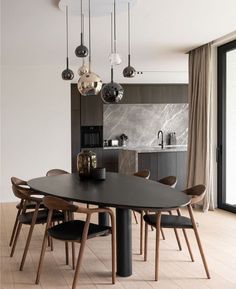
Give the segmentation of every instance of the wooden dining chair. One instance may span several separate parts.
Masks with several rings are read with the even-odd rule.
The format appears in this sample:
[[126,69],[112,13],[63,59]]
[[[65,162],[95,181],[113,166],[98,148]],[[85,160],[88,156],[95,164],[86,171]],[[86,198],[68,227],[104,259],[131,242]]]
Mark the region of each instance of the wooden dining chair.
[[[19,223],[18,218],[22,211],[23,207],[23,200],[21,200],[16,206],[17,212],[14,223],[10,239],[9,245],[10,247],[12,246],[18,224]],[[28,201],[26,205],[25,203],[25,210],[34,210],[36,206],[35,202]],[[29,186],[28,186],[26,181],[19,179],[16,180],[18,186],[23,187],[25,187],[29,189]],[[39,208],[43,208],[45,206],[41,202]]]
[[[143,253],[143,221],[144,223],[143,217],[145,213],[143,210],[136,210],[133,212],[136,212],[140,214],[140,255],[144,254]],[[175,187],[177,183],[177,178],[174,176],[170,176],[163,178],[158,181],[159,182],[166,185],[173,187]],[[176,238],[180,248],[181,248],[180,240],[178,234],[177,230],[176,229],[175,232]],[[145,176],[142,170],[141,172],[134,173],[134,175],[139,176]],[[165,236],[163,231],[161,227],[161,230],[162,238],[165,239]],[[150,171],[146,170],[144,170],[149,172],[148,179],[150,175]],[[146,226],[145,228],[145,230],[147,230]],[[147,172],[146,172],[146,176],[147,176]],[[153,227],[151,227],[152,229],[153,231]],[[148,226],[147,224],[145,225]],[[145,257],[146,259],[146,254]]]
[[[40,209],[40,205],[42,204],[42,198],[35,196],[37,193],[28,187],[22,187],[23,181],[15,177],[11,178],[12,185],[12,189],[15,196],[21,200],[20,202],[21,206],[21,210],[18,216],[18,222],[14,238],[11,252],[9,257],[13,257],[18,239],[21,229],[23,224],[30,226],[25,246],[20,266],[20,271],[22,271],[24,266],[25,261],[31,240],[35,224],[42,224],[46,223],[48,214],[48,210],[44,207],[45,208]],[[51,218],[52,222],[64,220],[64,213],[57,211],[55,211]],[[27,205],[32,202],[35,206],[32,211],[27,211]]]
[[[69,242],[75,242],[80,243],[80,248],[73,280],[72,289],[76,288],[78,281],[79,272],[82,264],[82,260],[85,248],[86,240],[92,238],[106,234],[111,232],[112,270],[112,283],[115,284],[115,224],[114,215],[111,209],[107,208],[95,208],[91,209],[79,207],[70,203],[60,198],[50,196],[46,196],[43,200],[44,205],[49,209],[49,212],[42,247],[37,273],[36,284],[40,283],[39,282],[42,269],[46,246],[47,237],[49,236],[58,240]],[[68,213],[82,213],[86,215],[86,221],[76,220],[69,220],[61,224],[55,225],[57,226],[52,226],[52,217],[54,210],[60,210],[64,211]],[[111,227],[94,224],[90,223],[91,217],[93,213],[108,213],[110,217],[111,223]]]
[[[160,211],[159,211],[154,214],[146,214],[144,217],[144,221],[148,224],[156,228],[156,241],[155,264],[155,280],[157,281],[159,278],[159,270],[160,254],[159,250],[160,244],[160,232],[161,228],[178,228],[183,229],[186,234],[185,229],[193,229],[199,249],[202,260],[205,270],[208,279],[210,279],[210,275],[208,267],[201,242],[194,216],[193,212],[192,205],[197,203],[201,201],[204,197],[205,193],[205,185],[199,185],[192,187],[182,191],[191,197],[191,202],[187,205],[189,217],[182,216],[179,208],[177,208],[178,215],[174,215],[164,214]],[[190,255],[193,261],[193,257],[189,241],[186,239],[187,244]],[[145,231],[145,254],[147,254],[147,245],[146,240],[147,236]]]
[[70,173],[66,171],[61,169],[49,169],[51,170],[47,171],[46,176],[54,176],[66,174],[68,174]]

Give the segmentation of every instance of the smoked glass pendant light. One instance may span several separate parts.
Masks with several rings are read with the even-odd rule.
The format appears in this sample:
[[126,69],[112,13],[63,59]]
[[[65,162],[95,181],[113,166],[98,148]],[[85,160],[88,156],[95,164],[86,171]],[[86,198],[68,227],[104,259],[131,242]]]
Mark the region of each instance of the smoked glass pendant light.
[[66,56],[67,54],[66,61],[66,69],[64,70],[63,71],[61,75],[62,75],[62,79],[65,80],[72,80],[74,78],[74,74],[72,70],[69,69],[69,65],[68,48],[68,6],[66,6]]
[[130,31],[130,4],[128,1],[128,66],[124,68],[123,72],[123,76],[127,78],[131,78],[135,76],[136,74],[136,70],[130,65],[131,53],[131,48]]
[[81,35],[80,33],[81,39],[81,43],[75,50],[75,55],[78,57],[83,58],[88,56],[88,49],[84,44],[84,30],[83,7],[83,0],[81,0],[80,3],[80,8],[81,24]]
[[91,71],[91,9],[90,0],[89,1],[89,72],[82,75],[79,80],[77,86],[80,93],[85,96],[93,95],[97,95],[100,91],[102,87],[102,81],[98,75],[92,72]]
[[114,10],[114,51],[112,51],[109,57],[110,64],[113,65],[119,65],[122,61],[121,57],[119,53],[117,53],[117,47],[116,30],[116,0],[114,0],[113,8]]
[[[103,86],[101,93],[101,97],[104,103],[110,104],[113,103],[118,103],[123,97],[124,92],[123,88],[120,84],[113,81],[113,73],[114,73],[113,69],[113,65],[111,65],[111,82]],[[111,52],[113,52],[113,21],[112,12],[111,15]]]

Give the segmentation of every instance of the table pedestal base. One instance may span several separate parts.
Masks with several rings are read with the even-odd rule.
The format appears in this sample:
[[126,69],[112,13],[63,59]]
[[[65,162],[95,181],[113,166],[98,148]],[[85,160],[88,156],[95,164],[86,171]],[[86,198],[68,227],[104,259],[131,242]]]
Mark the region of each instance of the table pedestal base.
[[132,275],[132,238],[131,217],[131,210],[127,209],[123,209],[117,208],[116,211],[116,222],[117,254],[117,275],[118,275],[122,277],[127,277],[131,275]]

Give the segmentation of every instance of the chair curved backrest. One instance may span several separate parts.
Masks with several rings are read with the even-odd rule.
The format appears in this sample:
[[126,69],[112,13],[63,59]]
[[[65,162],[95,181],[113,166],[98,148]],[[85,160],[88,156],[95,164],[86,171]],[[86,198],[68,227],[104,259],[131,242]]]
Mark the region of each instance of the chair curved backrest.
[[78,210],[78,206],[74,205],[71,203],[63,199],[57,197],[51,196],[45,196],[43,199],[43,203],[45,206],[46,207],[51,210],[59,210],[72,212],[76,212]]
[[197,185],[184,190],[182,191],[185,193],[190,196],[191,196],[191,204],[195,204],[200,202],[204,197],[205,195],[206,189],[205,185],[199,184],[201,185]]
[[134,176],[141,177],[142,178],[149,179],[150,175],[150,171],[148,169],[144,169],[146,170],[139,171],[135,173],[134,172]]
[[163,178],[159,180],[158,181],[158,182],[163,184],[166,185],[171,186],[169,187],[175,188],[175,187],[177,183],[177,178],[174,176],[170,176]]
[[70,173],[61,169],[53,169],[49,170],[46,174],[46,176],[55,176],[63,174],[68,174]]
[[18,178],[14,177],[11,177],[12,188],[14,195],[18,198],[22,200],[28,200],[30,199],[30,195],[31,189],[28,187],[20,187],[22,186],[26,186],[27,184],[27,182]]

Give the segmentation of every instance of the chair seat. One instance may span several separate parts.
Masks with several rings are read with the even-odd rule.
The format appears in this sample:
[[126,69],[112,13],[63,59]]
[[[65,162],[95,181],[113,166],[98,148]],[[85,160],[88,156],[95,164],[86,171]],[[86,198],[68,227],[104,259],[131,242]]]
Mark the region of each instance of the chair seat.
[[[193,228],[192,224],[191,219],[183,216],[170,215],[162,214],[161,217],[161,227],[164,228],[182,228],[191,229]],[[156,227],[156,214],[146,214],[144,217],[145,222],[154,227]]]
[[[32,216],[33,218],[34,211],[30,212],[22,213],[18,218],[19,222],[23,224],[27,224],[30,225],[32,221]],[[39,210],[38,213],[37,217],[36,224],[43,224],[47,222],[48,212],[48,210],[46,209],[41,209],[43,210]],[[64,219],[64,215],[62,212],[55,210],[54,210],[53,214],[52,221],[63,221]]]
[[[30,201],[26,204],[26,208],[29,209],[35,209],[36,204],[34,203],[36,202]],[[20,208],[20,204],[19,202],[16,206],[17,210],[18,209]],[[42,202],[40,205],[40,208],[45,208],[45,207]]]
[[[65,222],[63,223],[52,227],[52,228],[48,229],[48,234],[52,237],[60,240],[71,241],[80,241],[82,237],[84,225],[86,223],[83,221],[78,220],[75,220],[71,221]],[[89,228],[88,236],[87,239],[97,236],[112,232],[111,231],[111,227],[98,225],[96,224],[90,223]]]

